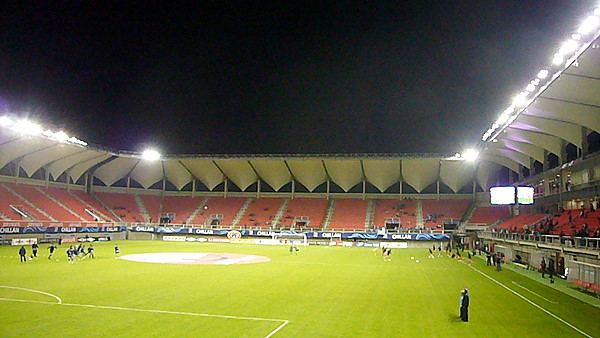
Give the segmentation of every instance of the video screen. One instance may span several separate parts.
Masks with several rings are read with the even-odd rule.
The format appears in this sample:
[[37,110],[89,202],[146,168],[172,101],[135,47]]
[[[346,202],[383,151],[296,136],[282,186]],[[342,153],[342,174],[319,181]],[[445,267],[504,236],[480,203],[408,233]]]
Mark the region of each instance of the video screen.
[[534,188],[532,187],[521,186],[517,187],[517,202],[520,204],[533,204],[534,202]]
[[491,204],[500,205],[504,205],[515,204],[515,188],[512,186],[506,186],[502,187],[491,187],[490,190],[491,200]]

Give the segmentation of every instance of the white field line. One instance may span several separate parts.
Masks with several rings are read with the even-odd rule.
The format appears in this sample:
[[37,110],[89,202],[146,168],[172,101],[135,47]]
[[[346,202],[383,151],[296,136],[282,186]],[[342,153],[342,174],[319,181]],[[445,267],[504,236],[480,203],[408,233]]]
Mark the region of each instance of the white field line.
[[63,303],[59,297],[42,291],[8,286],[0,286],[2,288],[15,289],[48,295],[58,300],[58,302],[52,302],[29,300],[22,299],[0,298],[0,301],[22,302],[27,303],[32,303],[50,305],[58,305],[74,307],[79,307],[103,309],[128,311],[137,312],[143,312],[180,315],[202,317],[207,317],[228,319],[243,320],[260,321],[277,322],[281,323],[277,328],[270,332],[265,338],[269,338],[274,335],[289,323],[289,320],[265,318],[253,317],[222,315],[199,313],[185,312],[161,310],[145,309],[122,307],[85,304]]
[[546,298],[531,290],[521,285],[514,281],[512,281],[513,284],[541,298],[549,302],[554,304],[558,304],[558,302],[552,301]]
[[[493,278],[476,268],[470,265],[466,265],[469,267],[502,287],[539,309],[558,320],[584,336],[590,338],[594,337],[590,335],[561,318],[547,310],[520,294]],[[467,263],[461,262],[465,264]]]
[[0,286],[0,288],[11,289],[19,290],[22,291],[26,291],[30,292],[37,293],[49,296],[56,299],[58,301],[58,305],[62,303],[62,299],[59,297],[53,294],[37,290],[30,289],[18,287],[10,286]]

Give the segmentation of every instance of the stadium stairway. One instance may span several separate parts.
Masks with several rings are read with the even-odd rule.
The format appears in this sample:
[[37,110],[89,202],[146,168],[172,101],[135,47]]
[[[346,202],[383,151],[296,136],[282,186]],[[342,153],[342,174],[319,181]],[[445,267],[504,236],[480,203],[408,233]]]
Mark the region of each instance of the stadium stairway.
[[69,196],[70,195],[76,200],[87,207],[87,209],[91,212],[96,216],[100,217],[101,219],[105,221],[107,220],[112,221],[111,218],[99,210],[83,199],[81,198],[71,191],[68,191]]
[[374,226],[375,209],[376,205],[376,201],[371,199],[368,203],[366,215],[365,220],[365,229],[372,229]]
[[[38,219],[35,220],[45,220],[58,221],[43,210],[38,207],[30,201],[10,187],[9,186],[8,184],[0,184],[4,189],[11,193],[25,203],[35,211],[38,215],[33,214],[29,216],[32,216]],[[39,217],[40,215],[44,217]]]
[[323,230],[328,229],[335,210],[335,199],[330,199],[325,218],[324,218],[323,222],[323,226],[322,228]]
[[52,201],[63,208],[72,215],[80,220],[84,222],[87,221],[85,218],[78,214],[73,210],[59,200],[50,195],[48,192],[43,190],[38,187],[35,189]]
[[[185,223],[190,225],[197,216],[204,208],[207,204],[209,200],[209,198],[205,198],[201,203],[199,203],[197,207],[190,215],[186,220]],[[203,224],[201,225],[205,225],[207,224]]]
[[237,227],[239,223],[242,219],[244,216],[250,205],[252,203],[254,199],[250,198],[248,198],[244,203],[237,214],[232,223],[232,227]]
[[473,200],[466,211],[464,216],[459,225],[458,230],[459,233],[463,233],[466,232],[466,228],[477,206],[477,201]]
[[289,204],[290,200],[288,199],[284,199],[281,204],[274,218],[273,222],[273,226],[276,227],[281,223],[281,221],[283,214],[287,208]]
[[424,227],[423,216],[423,210],[422,201],[418,200],[416,200],[416,223],[417,223],[416,227],[420,229],[423,229]]
[[135,195],[135,201],[141,214],[145,221],[145,222],[150,223],[151,221],[151,217],[145,205],[144,204],[140,195]]

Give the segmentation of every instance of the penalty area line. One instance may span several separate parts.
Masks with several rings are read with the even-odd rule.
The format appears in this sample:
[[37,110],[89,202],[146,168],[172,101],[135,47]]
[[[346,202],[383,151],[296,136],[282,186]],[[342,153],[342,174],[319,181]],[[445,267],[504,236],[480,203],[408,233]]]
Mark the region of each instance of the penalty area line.
[[73,307],[95,308],[100,309],[119,310],[123,311],[142,312],[165,314],[169,314],[202,317],[217,318],[241,320],[260,321],[277,322],[281,324],[267,335],[265,338],[270,338],[278,332],[288,324],[289,320],[266,318],[238,316],[225,315],[185,312],[163,310],[145,309],[123,307],[98,305],[86,304],[64,303],[62,301],[58,303],[54,302],[39,301],[22,299],[0,298],[0,301],[22,302],[27,303],[32,303],[50,305],[59,305]]
[[[590,338],[594,337],[590,335],[578,328],[561,318],[549,311],[530,300],[524,296],[513,290],[508,287],[497,280],[476,268],[468,264],[467,266],[504,288],[532,305],[558,320],[584,336]],[[467,263],[461,262],[465,264]]]

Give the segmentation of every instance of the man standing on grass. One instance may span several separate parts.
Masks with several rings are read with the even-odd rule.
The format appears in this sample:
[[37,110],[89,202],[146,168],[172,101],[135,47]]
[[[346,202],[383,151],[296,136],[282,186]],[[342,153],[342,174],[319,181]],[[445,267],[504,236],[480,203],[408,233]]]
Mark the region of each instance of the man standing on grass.
[[26,250],[24,246],[23,246],[19,249],[20,261],[21,262],[25,262],[27,261],[26,254]]
[[468,290],[466,287],[461,291],[460,306],[460,317],[463,322],[468,322],[468,309],[470,300],[469,297]]

